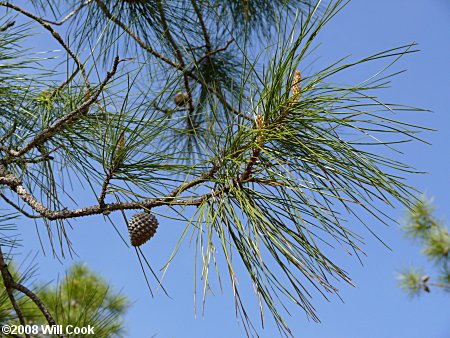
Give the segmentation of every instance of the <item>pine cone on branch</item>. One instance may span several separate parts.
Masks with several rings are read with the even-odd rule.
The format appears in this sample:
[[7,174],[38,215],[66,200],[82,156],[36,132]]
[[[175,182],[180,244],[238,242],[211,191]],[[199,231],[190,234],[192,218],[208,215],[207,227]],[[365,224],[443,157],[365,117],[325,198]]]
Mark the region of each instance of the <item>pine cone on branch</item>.
[[158,221],[154,215],[150,213],[146,212],[138,212],[133,215],[128,223],[128,229],[130,237],[130,241],[133,246],[140,246],[148,241],[156,232],[158,225]]

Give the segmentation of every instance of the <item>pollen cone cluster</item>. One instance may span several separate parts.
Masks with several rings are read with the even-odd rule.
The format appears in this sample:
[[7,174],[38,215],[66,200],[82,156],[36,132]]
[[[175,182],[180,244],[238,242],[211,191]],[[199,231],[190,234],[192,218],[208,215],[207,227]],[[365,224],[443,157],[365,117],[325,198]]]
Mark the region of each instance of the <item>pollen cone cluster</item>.
[[146,242],[152,237],[153,237],[156,231],[158,226],[158,222],[156,218],[153,214],[145,212],[138,212],[132,216],[128,223],[128,229],[130,237],[130,241],[133,246],[140,246]]
[[[259,114],[254,117],[255,123],[256,129],[260,130],[264,128],[264,116],[261,114]],[[260,132],[256,139],[256,142],[262,144],[264,139]]]
[[296,70],[295,73],[293,80],[292,87],[292,97],[294,100],[298,98],[300,96],[301,88],[300,81],[301,83],[301,74],[299,70]]

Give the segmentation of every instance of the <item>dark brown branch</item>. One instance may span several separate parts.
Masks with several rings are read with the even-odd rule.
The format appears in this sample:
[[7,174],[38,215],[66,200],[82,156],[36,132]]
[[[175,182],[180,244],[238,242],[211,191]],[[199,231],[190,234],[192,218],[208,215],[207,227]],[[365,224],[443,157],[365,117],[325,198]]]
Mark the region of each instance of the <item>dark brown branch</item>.
[[[292,87],[292,95],[289,99],[287,109],[282,109],[280,113],[276,119],[272,122],[272,126],[282,124],[289,115],[295,103],[301,95],[301,88],[300,84],[301,80],[301,74],[299,70],[296,70],[293,80]],[[256,138],[257,147],[253,149],[251,157],[246,166],[246,167],[239,180],[240,182],[245,181],[249,179],[253,169],[253,167],[257,160],[264,142],[264,137],[260,133]],[[260,129],[264,127],[263,115],[256,115],[255,118],[256,129]],[[330,181],[332,185],[334,184]]]
[[[8,269],[6,262],[5,262],[2,250],[0,245],[0,269],[5,288],[11,303],[16,313],[20,323],[24,328],[26,324],[25,319],[21,310],[17,303],[17,302],[14,296],[13,290],[16,283],[14,282],[13,278]],[[29,334],[25,333],[26,338],[30,338]]]
[[18,154],[17,150],[15,150],[9,147],[7,147],[2,144],[0,144],[0,150],[3,151],[12,156],[18,156]]
[[231,44],[231,43],[235,41],[235,39],[233,38],[229,40],[228,40],[225,46],[209,52],[204,56],[197,61],[198,65],[199,64],[204,60],[210,57],[215,54],[226,50]]
[[58,32],[55,31],[51,25],[41,18],[19,7],[9,3],[1,1],[0,5],[14,10],[32,19],[37,22],[43,27],[51,33],[52,35],[58,42],[66,51],[72,58],[75,62],[77,66],[81,71],[87,86],[90,87],[89,80],[83,65],[76,54],[74,53],[61,37]]
[[245,169],[241,175],[239,179],[240,183],[249,179],[253,169],[253,167],[257,160],[258,160],[261,148],[258,147],[253,149],[252,155],[249,161],[248,161]]
[[17,123],[15,122],[14,122],[12,127],[11,128],[6,134],[1,137],[0,142],[0,149],[10,155],[15,156],[15,150],[11,148],[11,146],[8,147],[3,144],[8,139],[13,136],[14,133],[17,127]]
[[[13,288],[21,292],[26,295],[26,296],[32,300],[42,313],[46,319],[49,325],[57,325],[55,321],[43,302],[30,290],[24,286],[18,283],[14,283]],[[65,338],[66,337],[62,334],[57,335],[61,338]]]
[[181,185],[177,188],[175,189],[166,196],[166,198],[172,198],[177,196],[182,192],[194,186],[209,180],[216,173],[219,168],[219,166],[216,162],[213,166],[207,173],[205,173],[201,176],[200,177],[185,183]]
[[67,84],[71,82],[79,71],[79,68],[78,68],[74,71],[73,71],[71,75],[65,80],[61,83],[61,85],[54,90],[54,93],[55,95],[58,91],[63,89]]
[[196,2],[196,0],[191,0],[191,3],[193,7],[198,19],[199,19],[200,24],[203,34],[206,45],[206,50],[208,54],[211,52],[212,44],[204,21],[203,16]]
[[115,148],[113,153],[112,160],[112,166],[108,168],[101,190],[99,198],[98,197],[99,206],[102,207],[104,206],[108,188],[112,179],[114,178],[116,172],[119,170],[125,159],[125,154],[124,150],[125,144],[125,131],[122,131],[119,137]]
[[264,119],[263,115],[260,114],[255,116],[255,126],[257,133],[257,135],[255,139],[256,145],[252,152],[252,155],[239,179],[239,183],[247,180],[250,178],[254,165],[258,159],[262,148],[264,143],[264,137],[262,134],[262,130],[265,126]]
[[23,161],[18,161],[16,162],[21,162],[29,164],[36,164],[40,163],[54,160],[54,157],[50,156],[47,155],[49,154],[43,154],[45,155],[39,158],[33,159],[26,158],[20,159]]
[[[40,154],[42,155],[34,158],[21,157],[17,157],[18,155],[18,151],[16,150],[10,149],[6,152],[11,156],[0,160],[4,163],[11,163],[32,164],[39,164],[39,163],[51,161],[55,159],[54,157],[49,155],[57,151],[62,147],[58,146],[50,151],[45,152]],[[0,145],[0,149],[2,149]]]
[[21,184],[21,181],[17,178],[13,176],[10,175],[5,177],[4,176],[0,176],[0,185],[6,185],[11,187],[12,186]]
[[107,192],[107,190],[111,180],[112,180],[114,175],[114,171],[112,170],[110,170],[107,174],[103,183],[99,198],[98,199],[99,205],[100,207],[104,207],[105,205],[105,200]]
[[195,199],[188,202],[192,203],[189,205],[196,205],[196,206],[200,205],[206,201],[217,196],[222,195],[228,192],[229,192],[230,188],[229,186],[226,186],[219,190],[213,190],[209,193],[208,193],[197,199]]

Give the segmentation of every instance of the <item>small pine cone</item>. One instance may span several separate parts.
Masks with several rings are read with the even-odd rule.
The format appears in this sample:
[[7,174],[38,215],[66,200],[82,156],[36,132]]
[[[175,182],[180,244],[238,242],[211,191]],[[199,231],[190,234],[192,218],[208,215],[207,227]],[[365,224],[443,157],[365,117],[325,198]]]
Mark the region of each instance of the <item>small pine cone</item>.
[[298,98],[300,96],[301,88],[300,81],[301,83],[301,74],[299,70],[296,70],[295,73],[293,80],[292,87],[292,96],[294,99],[294,100]]
[[189,104],[190,98],[187,92],[180,92],[176,94],[174,98],[174,102],[177,106],[182,107],[186,106]]
[[133,246],[140,246],[149,240],[154,235],[156,231],[158,226],[158,222],[156,218],[153,214],[145,212],[136,212],[131,218],[128,223],[128,228],[130,237],[130,241]]

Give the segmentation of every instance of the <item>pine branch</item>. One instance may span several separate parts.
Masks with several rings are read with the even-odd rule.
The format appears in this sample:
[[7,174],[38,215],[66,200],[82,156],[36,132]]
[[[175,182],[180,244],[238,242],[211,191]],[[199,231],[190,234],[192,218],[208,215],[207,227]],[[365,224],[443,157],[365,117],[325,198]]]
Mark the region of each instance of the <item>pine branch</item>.
[[168,205],[195,206],[202,203],[205,199],[189,200],[184,200],[176,199],[181,193],[195,186],[210,180],[219,167],[215,164],[210,170],[199,177],[183,184],[182,184],[164,197],[143,199],[139,201],[131,202],[119,202],[101,205],[99,204],[88,207],[70,210],[66,209],[62,210],[53,210],[46,207],[30,193],[24,187],[20,179],[11,175],[7,177],[0,177],[0,184],[6,185],[19,196],[22,200],[43,217],[49,220],[56,220],[76,218],[98,214],[108,214],[111,212],[121,210],[150,209],[157,206]]
[[32,19],[40,24],[44,28],[49,31],[52,35],[71,57],[75,61],[77,68],[81,71],[84,78],[86,84],[89,89],[90,85],[88,77],[83,64],[81,62],[78,57],[70,48],[62,38],[59,34],[51,25],[41,18],[15,5],[6,2],[0,1],[0,5],[14,10]]
[[120,61],[118,57],[116,57],[112,68],[107,74],[105,78],[101,83],[98,89],[85,101],[77,108],[63,116],[56,121],[50,126],[43,130],[24,146],[20,150],[16,151],[11,150],[10,153],[16,157],[20,157],[32,149],[44,143],[51,138],[57,133],[79,120],[82,116],[88,112],[90,106],[97,101],[98,98],[109,81],[115,74]]

